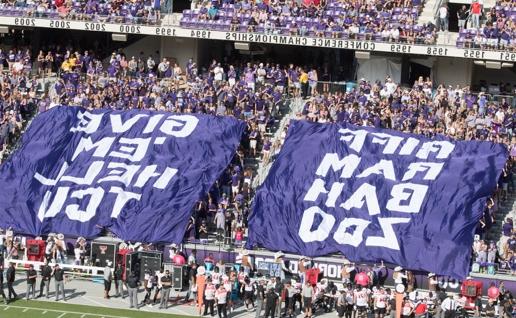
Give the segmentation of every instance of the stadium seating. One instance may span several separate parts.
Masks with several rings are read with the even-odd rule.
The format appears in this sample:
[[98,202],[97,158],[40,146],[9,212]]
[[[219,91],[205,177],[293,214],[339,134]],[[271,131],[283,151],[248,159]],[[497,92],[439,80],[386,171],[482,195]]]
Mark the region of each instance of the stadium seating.
[[209,29],[213,30],[266,33],[272,34],[313,36],[363,40],[383,41],[432,44],[435,40],[435,35],[432,28],[415,24],[422,8],[422,2],[418,0],[406,2],[404,6],[394,6],[389,2],[383,6],[380,0],[376,6],[361,3],[344,2],[331,0],[324,6],[310,2],[299,6],[295,4],[267,4],[263,2],[257,2],[253,4],[243,1],[232,3],[223,3],[221,7],[207,6],[191,10],[184,10],[180,25],[186,28]]

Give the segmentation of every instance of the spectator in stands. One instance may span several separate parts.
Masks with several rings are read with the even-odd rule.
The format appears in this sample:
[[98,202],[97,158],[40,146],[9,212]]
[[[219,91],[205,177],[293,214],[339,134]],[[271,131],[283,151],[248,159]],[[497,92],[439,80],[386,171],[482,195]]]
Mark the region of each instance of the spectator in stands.
[[465,4],[457,11],[458,25],[459,31],[465,28],[466,22],[468,18],[469,14],[469,13]]
[[469,14],[471,19],[471,27],[474,28],[478,29],[480,26],[480,17],[482,13],[482,7],[478,0],[473,0],[473,2],[471,6]]
[[444,2],[439,9],[438,12],[438,27],[439,31],[444,31],[442,32],[448,31],[448,27],[449,21],[448,23],[449,18],[449,14],[447,5]]

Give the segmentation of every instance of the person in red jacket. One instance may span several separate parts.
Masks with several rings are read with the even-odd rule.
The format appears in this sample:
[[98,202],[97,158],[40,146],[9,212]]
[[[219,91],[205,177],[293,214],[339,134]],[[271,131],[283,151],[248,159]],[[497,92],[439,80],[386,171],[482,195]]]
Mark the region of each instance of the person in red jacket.
[[470,11],[471,19],[471,28],[477,28],[477,30],[480,26],[480,18],[482,11],[482,7],[478,0],[473,0],[473,2],[471,5]]

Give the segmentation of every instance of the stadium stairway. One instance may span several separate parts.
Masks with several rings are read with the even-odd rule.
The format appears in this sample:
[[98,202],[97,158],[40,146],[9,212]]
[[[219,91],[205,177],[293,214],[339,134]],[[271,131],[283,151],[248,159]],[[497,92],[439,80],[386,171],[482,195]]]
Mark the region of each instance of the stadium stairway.
[[506,218],[509,217],[516,219],[516,191],[512,190],[514,191],[508,193],[507,200],[499,204],[499,207],[496,212],[494,216],[495,220],[495,223],[491,225],[491,227],[486,235],[486,239],[495,242],[499,242],[502,234],[502,226]]
[[459,36],[459,32],[451,32],[445,31],[447,32],[438,32],[437,35],[436,44],[439,45],[452,45],[452,46],[456,45],[457,40]]
[[420,25],[424,25],[430,22],[434,24],[435,24],[435,17],[442,0],[426,0],[424,3],[423,9],[418,19],[417,24]]
[[301,112],[306,102],[299,97],[288,100],[283,106],[288,106],[283,110],[286,112],[282,113],[281,120],[277,120],[275,124],[275,129],[270,129],[275,131],[267,136],[271,138],[272,144],[269,160],[266,162],[262,160],[258,163],[256,168],[255,177],[253,181],[252,187],[255,188],[262,184],[268,174],[274,160],[281,148],[282,142],[282,133],[288,124],[290,119],[294,119],[297,113]]
[[164,26],[179,26],[179,25],[182,15],[181,13],[173,13],[169,14],[166,14],[162,15],[161,21],[161,25]]

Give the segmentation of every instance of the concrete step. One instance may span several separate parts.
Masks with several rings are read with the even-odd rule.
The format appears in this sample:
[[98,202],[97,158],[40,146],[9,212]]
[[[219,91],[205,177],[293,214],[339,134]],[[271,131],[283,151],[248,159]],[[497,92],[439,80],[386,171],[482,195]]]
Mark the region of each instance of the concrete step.
[[438,32],[438,34],[436,44],[439,45],[448,45],[455,46],[458,36],[459,38],[459,33],[457,32]]

